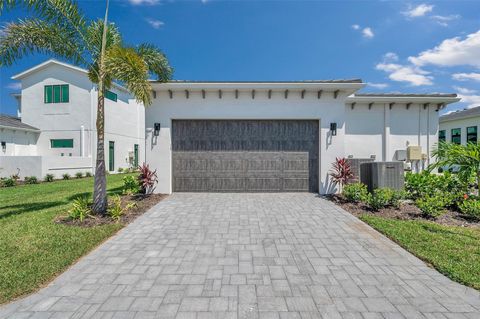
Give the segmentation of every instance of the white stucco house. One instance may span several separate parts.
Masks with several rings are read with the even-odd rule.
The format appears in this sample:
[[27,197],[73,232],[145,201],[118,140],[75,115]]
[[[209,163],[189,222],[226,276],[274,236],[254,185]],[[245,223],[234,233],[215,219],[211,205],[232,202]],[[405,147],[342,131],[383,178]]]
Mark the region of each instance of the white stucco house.
[[[0,117],[0,178],[19,172],[22,178],[26,176],[36,176],[42,179],[47,173],[59,177],[64,173],[89,172],[93,173],[96,157],[96,127],[97,87],[89,80],[86,70],[54,60],[49,60],[12,77],[21,82],[21,94],[14,94],[18,102],[18,118],[7,116]],[[116,84],[106,93],[105,106],[105,137],[106,165],[109,171],[134,166],[144,161],[145,133],[144,121],[145,115],[143,105],[138,103],[122,86]]]
[[459,101],[456,94],[360,94],[356,92],[366,86],[360,79],[348,80],[284,82],[214,82],[174,81],[167,83],[152,82],[154,93],[153,105],[146,109],[146,162],[157,171],[159,182],[156,191],[162,193],[181,191],[240,191],[244,192],[285,191],[305,191],[327,193],[335,191],[327,176],[336,157],[373,158],[378,161],[389,161],[402,160],[409,146],[419,146],[423,157],[416,165],[425,167],[431,160],[431,152],[438,139],[439,113],[447,104]]
[[449,142],[465,145],[467,142],[478,143],[478,131],[480,124],[480,106],[472,108],[458,111],[441,116],[439,122],[439,140]]

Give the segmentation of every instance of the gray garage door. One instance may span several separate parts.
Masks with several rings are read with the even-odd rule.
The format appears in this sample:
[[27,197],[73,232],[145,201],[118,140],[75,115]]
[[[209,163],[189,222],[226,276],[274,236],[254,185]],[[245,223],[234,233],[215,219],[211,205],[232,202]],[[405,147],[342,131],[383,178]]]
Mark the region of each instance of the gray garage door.
[[180,192],[318,192],[319,129],[318,121],[308,120],[173,120],[172,125],[173,190]]

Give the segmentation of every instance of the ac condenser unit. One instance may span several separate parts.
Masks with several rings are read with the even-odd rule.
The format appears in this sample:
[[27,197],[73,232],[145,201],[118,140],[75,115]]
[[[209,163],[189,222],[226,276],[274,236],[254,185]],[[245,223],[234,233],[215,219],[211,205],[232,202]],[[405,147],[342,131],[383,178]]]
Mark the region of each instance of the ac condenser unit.
[[369,163],[362,163],[360,166],[360,170],[361,182],[366,185],[370,192],[377,188],[390,188],[398,190],[402,189],[404,185],[404,171],[403,162],[373,162]]
[[363,163],[367,163],[372,162],[375,160],[371,158],[348,158],[347,161],[350,166],[352,173],[353,171],[354,176],[352,180],[356,182],[361,180],[360,176],[361,174],[360,169],[360,165]]

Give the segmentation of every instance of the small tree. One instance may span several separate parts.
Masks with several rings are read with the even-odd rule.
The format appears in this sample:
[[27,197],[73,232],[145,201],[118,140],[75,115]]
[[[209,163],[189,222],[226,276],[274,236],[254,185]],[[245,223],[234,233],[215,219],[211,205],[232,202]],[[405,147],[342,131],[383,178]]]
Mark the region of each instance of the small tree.
[[440,142],[437,147],[432,153],[433,157],[436,157],[436,162],[429,168],[436,168],[446,166],[452,166],[458,169],[458,175],[463,182],[468,183],[474,175],[475,177],[477,186],[480,190],[480,145],[473,143],[467,143],[467,145],[463,145],[451,143]]
[[343,186],[354,177],[354,175],[351,169],[351,167],[346,158],[336,158],[335,162],[332,164],[332,168],[329,173],[331,177],[332,181],[335,185],[339,186],[339,191],[341,191]]

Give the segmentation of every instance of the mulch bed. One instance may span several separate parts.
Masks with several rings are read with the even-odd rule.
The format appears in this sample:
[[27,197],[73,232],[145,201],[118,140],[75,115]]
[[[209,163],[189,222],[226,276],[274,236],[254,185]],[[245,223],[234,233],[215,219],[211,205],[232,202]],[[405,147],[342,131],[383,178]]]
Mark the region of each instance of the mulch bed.
[[124,207],[129,203],[135,203],[135,206],[128,209],[121,217],[119,221],[114,220],[108,216],[92,216],[88,217],[82,221],[72,219],[67,216],[59,216],[54,222],[71,226],[92,227],[101,225],[118,223],[123,224],[128,224],[144,213],[169,195],[162,194],[153,194],[149,195],[137,194],[135,195],[127,195],[121,196],[122,207]]
[[443,225],[450,226],[473,227],[480,227],[480,222],[468,216],[463,215],[455,211],[447,210],[445,214],[436,218],[429,218],[423,215],[419,209],[409,201],[402,202],[399,208],[390,207],[384,208],[378,211],[373,211],[368,207],[361,203],[352,203],[347,201],[340,195],[334,195],[326,197],[335,203],[351,214],[358,217],[367,214],[387,218],[402,220],[420,220],[434,222]]

